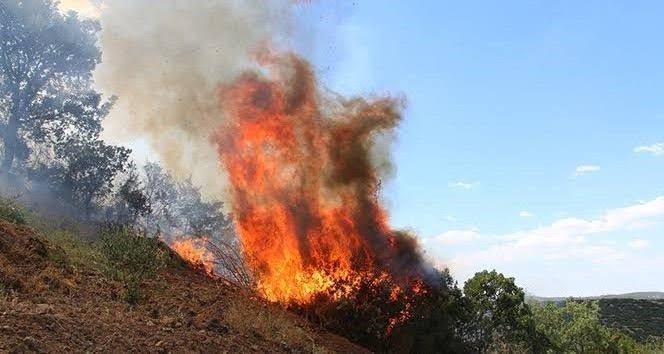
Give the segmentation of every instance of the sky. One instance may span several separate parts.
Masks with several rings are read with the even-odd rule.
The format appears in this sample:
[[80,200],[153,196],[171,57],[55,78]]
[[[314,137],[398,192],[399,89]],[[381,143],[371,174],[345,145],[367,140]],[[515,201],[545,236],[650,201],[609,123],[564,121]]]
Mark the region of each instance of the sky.
[[300,51],[312,61],[324,85],[342,94],[387,94],[406,97],[408,103],[393,151],[395,173],[385,184],[383,195],[393,227],[409,229],[418,234],[428,257],[440,267],[449,267],[460,283],[482,269],[495,269],[514,278],[530,294],[542,296],[583,296],[636,291],[664,291],[664,157],[664,47],[660,37],[664,30],[664,3],[656,1],[504,1],[432,1],[360,0],[352,2],[319,1],[299,10],[297,19],[313,38],[299,43]]

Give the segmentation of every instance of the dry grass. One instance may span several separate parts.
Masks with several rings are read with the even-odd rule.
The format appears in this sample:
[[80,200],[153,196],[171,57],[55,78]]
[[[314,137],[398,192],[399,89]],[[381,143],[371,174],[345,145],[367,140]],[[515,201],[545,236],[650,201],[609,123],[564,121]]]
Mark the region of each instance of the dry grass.
[[276,308],[267,304],[251,301],[244,299],[232,299],[223,313],[225,322],[234,330],[240,333],[249,333],[259,337],[273,341],[292,348],[299,348],[305,352],[310,353],[329,353],[324,348],[316,344],[313,337],[310,336],[311,331],[306,328],[296,320],[294,316],[282,309]]

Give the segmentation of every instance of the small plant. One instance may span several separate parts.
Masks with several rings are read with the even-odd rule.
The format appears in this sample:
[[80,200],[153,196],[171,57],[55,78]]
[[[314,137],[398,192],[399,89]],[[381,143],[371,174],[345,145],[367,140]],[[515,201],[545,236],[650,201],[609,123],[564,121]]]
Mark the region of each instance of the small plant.
[[27,213],[25,209],[16,202],[15,200],[7,198],[0,198],[0,219],[16,224],[26,224]]
[[132,228],[125,226],[111,226],[103,229],[101,233],[100,249],[107,262],[105,269],[105,273],[114,280],[121,282],[124,288],[124,299],[131,304],[137,303],[140,298],[140,286],[145,280],[154,278],[159,270],[165,263],[163,251],[160,247],[157,239],[137,232]]

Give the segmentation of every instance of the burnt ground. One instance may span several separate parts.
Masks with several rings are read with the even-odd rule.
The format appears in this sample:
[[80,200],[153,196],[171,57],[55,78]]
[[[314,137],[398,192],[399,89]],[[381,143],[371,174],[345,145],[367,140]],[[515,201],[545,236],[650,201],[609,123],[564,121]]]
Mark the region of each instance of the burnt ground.
[[288,353],[312,352],[367,353],[368,351],[342,338],[315,327],[303,319],[206,275],[203,271],[191,267],[170,265],[161,272],[157,278],[142,285],[141,292],[143,296],[137,305],[129,305],[122,298],[120,285],[109,280],[94,268],[72,264],[63,249],[29,227],[16,225],[0,220],[0,352],[20,353],[27,352],[154,352],[249,353],[253,352]]

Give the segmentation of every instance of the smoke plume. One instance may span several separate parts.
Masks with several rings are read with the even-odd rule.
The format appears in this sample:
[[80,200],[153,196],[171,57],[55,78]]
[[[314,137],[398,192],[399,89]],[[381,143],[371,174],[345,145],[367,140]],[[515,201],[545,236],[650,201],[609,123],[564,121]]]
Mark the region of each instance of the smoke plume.
[[107,94],[120,96],[117,104],[106,122],[106,135],[125,143],[139,137],[147,140],[152,150],[157,152],[161,161],[170,172],[179,177],[191,177],[208,195],[218,197],[224,192],[224,178],[220,178],[219,162],[213,146],[207,139],[219,124],[220,113],[214,92],[218,85],[231,79],[252,66],[251,54],[268,43],[277,43],[286,39],[276,34],[288,33],[289,1],[233,0],[209,0],[205,1],[167,0],[157,2],[150,0],[113,0],[105,3],[100,18],[102,25],[101,43],[103,50],[102,62],[96,73],[96,84]]
[[[259,289],[270,300],[306,303],[318,294],[328,292],[340,297],[357,291],[359,281],[366,279],[389,286],[394,293],[419,293],[425,277],[425,268],[415,238],[389,228],[387,212],[379,200],[382,177],[391,166],[387,149],[391,135],[401,119],[402,101],[389,98],[344,98],[321,87],[309,62],[286,49],[289,13],[294,1],[277,2],[217,0],[192,3],[181,0],[161,1],[157,7],[149,0],[118,0],[108,4],[102,15],[103,62],[97,74],[98,84],[108,92],[119,95],[120,99],[109,128],[117,135],[145,137],[171,172],[182,177],[190,176],[207,193],[229,199],[244,252]],[[219,177],[223,170],[228,178]]]

